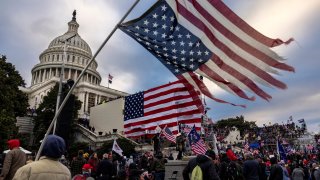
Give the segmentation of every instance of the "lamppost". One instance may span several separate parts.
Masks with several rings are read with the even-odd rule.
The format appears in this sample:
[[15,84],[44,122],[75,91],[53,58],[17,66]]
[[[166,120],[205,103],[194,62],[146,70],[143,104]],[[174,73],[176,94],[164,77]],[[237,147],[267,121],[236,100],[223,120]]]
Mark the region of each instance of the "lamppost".
[[[65,63],[67,55],[66,51],[67,49],[67,44],[68,40],[69,40],[77,35],[75,34],[67,38],[63,41],[62,41],[64,44],[64,54],[63,61],[61,67],[60,75],[59,86],[57,98],[56,105],[55,115],[56,113],[56,116],[59,108],[60,102],[62,91],[62,84],[64,76],[64,71]],[[54,124],[53,130],[53,134],[55,134],[56,130],[57,121],[55,121]]]

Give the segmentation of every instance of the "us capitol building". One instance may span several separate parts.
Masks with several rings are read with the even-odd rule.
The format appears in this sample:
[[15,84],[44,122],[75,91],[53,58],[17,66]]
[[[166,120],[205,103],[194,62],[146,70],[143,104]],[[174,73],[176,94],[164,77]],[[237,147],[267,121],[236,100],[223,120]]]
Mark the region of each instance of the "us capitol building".
[[[31,109],[36,109],[46,95],[57,82],[59,82],[63,61],[65,61],[64,72],[64,83],[69,79],[76,80],[79,76],[81,72],[89,62],[92,57],[92,53],[90,47],[81,37],[78,33],[79,25],[76,20],[76,14],[74,11],[72,19],[68,24],[68,31],[52,40],[47,49],[42,52],[39,57],[40,62],[33,67],[31,71],[32,75],[31,86],[27,88],[20,87],[20,89],[28,95],[29,103]],[[78,113],[80,117],[88,116],[90,113],[90,108],[100,103],[121,96],[129,95],[127,93],[106,87],[100,85],[101,81],[101,77],[98,71],[97,72],[98,63],[94,60],[81,79],[72,93],[83,103]],[[64,56],[64,41],[68,38],[70,38],[67,43],[66,58]]]

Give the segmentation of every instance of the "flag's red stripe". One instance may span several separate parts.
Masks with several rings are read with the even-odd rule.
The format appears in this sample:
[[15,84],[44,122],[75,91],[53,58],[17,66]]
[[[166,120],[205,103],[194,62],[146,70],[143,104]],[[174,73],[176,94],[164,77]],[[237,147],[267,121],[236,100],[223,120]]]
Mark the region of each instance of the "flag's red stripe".
[[[193,80],[194,80],[198,87],[201,87],[201,89],[205,89],[205,91],[209,92],[209,90],[205,84],[200,79],[195,76],[191,76]],[[207,97],[209,97],[217,102],[222,103],[226,103],[234,106],[238,106],[245,107],[244,105],[238,105],[228,102],[225,101],[220,99],[216,98],[210,93],[210,96]]]
[[147,93],[143,93],[145,94],[144,101],[148,101],[148,100],[157,98],[158,97],[173,93],[178,92],[182,92],[187,91],[186,87],[178,87],[170,89],[169,89],[165,91],[162,91],[152,95],[148,95],[147,97],[147,94],[152,92],[154,91],[150,91]]
[[278,39],[274,39],[267,37],[254,29],[230,9],[220,0],[209,0],[208,2],[213,6],[230,21],[240,29],[245,32],[250,36],[255,39],[261,43],[266,45],[267,46],[272,47],[280,45],[284,43],[282,40]]
[[248,87],[250,89],[262,98],[266,100],[268,100],[272,98],[272,97],[265,92],[261,89],[251,80],[233,68],[224,63],[219,57],[215,56],[214,55],[211,59],[214,63],[224,71],[228,73],[233,76]]
[[159,86],[155,87],[145,91],[143,92],[147,93],[161,89],[162,89],[166,87],[170,86],[174,84],[178,84],[182,82],[178,81],[174,81],[176,82],[173,82]]
[[[225,85],[229,87],[232,91],[240,97],[244,98],[245,99],[252,100],[250,101],[254,100],[254,97],[251,97],[249,98],[244,91],[243,91],[238,87],[232,83],[231,82],[227,82]],[[223,79],[220,75],[215,72],[205,64],[204,64],[199,67],[200,71],[201,70],[210,77],[214,79],[215,80],[221,80],[219,79],[223,80]],[[220,82],[222,81],[217,81]]]
[[255,48],[245,42],[226,28],[213,17],[200,5],[197,1],[189,0],[197,10],[198,12],[202,14],[202,16],[210,22],[212,26],[216,28],[219,32],[229,39],[234,43],[260,60],[273,67],[276,68],[288,71],[294,71],[294,68],[284,63],[282,63],[272,58]]
[[216,38],[205,24],[186,9],[179,3],[177,3],[179,13],[185,17],[187,19],[194,25],[203,31],[208,37],[212,42],[217,47],[222,51],[232,60],[236,62],[240,65],[247,69],[266,81],[275,86],[283,89],[287,88],[285,84],[279,81],[274,78],[269,74],[258,67],[252,64],[241,57],[234,52],[228,47],[221,42]]
[[144,107],[145,109],[151,107],[161,104],[167,103],[173,101],[177,101],[190,98],[190,95],[180,95],[178,96],[174,96],[167,99],[163,99],[152,103],[150,103],[146,105],[144,105]]
[[[175,118],[180,116],[184,116],[189,115],[199,114],[199,110],[190,110],[192,111],[182,112],[174,113],[169,115],[165,115],[163,116],[150,119],[142,121],[128,123],[124,125],[124,128],[129,128],[127,127],[135,126],[139,125],[146,124],[159,121],[168,119]],[[125,123],[127,122],[126,120]]]
[[181,104],[175,104],[171,106],[167,106],[162,108],[157,109],[147,112],[144,113],[144,116],[147,116],[158,113],[169,111],[173,109],[180,109],[192,106],[194,106],[192,105],[196,106],[196,103],[192,101],[189,102],[188,102]]

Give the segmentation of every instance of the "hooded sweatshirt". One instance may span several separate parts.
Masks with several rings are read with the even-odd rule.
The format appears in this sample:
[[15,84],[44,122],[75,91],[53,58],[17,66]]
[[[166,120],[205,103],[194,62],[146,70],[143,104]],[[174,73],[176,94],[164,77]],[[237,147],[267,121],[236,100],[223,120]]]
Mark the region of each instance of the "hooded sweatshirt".
[[203,180],[220,180],[220,179],[216,171],[214,163],[213,164],[212,159],[205,155],[201,155],[201,154],[195,158],[191,159],[188,163],[188,164],[183,171],[183,176],[184,180],[190,180],[189,175],[196,166],[197,165],[199,165],[202,171],[203,175],[205,175],[203,178]]
[[11,180],[18,169],[24,165],[25,165],[26,161],[26,154],[22,151],[19,149],[20,145],[20,141],[17,139],[12,139],[7,142],[10,150],[6,155],[2,171],[0,175],[0,179],[2,178],[5,180]]

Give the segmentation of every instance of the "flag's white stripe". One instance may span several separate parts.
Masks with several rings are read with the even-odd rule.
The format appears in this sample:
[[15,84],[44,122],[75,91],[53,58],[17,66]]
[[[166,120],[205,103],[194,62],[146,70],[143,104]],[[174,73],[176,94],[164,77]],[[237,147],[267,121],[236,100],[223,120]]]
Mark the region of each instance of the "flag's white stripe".
[[148,104],[157,102],[163,100],[169,99],[177,96],[186,96],[191,94],[187,91],[177,91],[179,92],[175,92],[168,94],[156,97],[157,98],[153,98],[146,101],[144,101],[144,105],[148,105]]
[[[261,43],[252,37],[246,32],[242,31],[239,27],[235,25],[231,22],[206,0],[198,1],[198,3],[213,17],[221,24],[236,36],[243,40],[245,42],[272,58],[276,60],[283,60],[282,58],[273,51],[267,46]],[[193,12],[199,12],[189,3],[191,2],[184,3],[179,0],[181,4],[185,6],[188,9]],[[173,2],[169,4],[176,3],[174,2]]]
[[[188,27],[188,31],[189,30],[195,35],[199,38],[201,38],[202,41],[205,45],[208,48],[223,61],[223,62],[231,67],[237,71],[253,81],[256,81],[263,85],[270,86],[269,83],[264,80],[255,74],[251,71],[247,69],[243,66],[239,64],[234,61],[229,57],[225,53],[225,52],[220,49],[213,44],[211,40],[207,37],[205,33],[196,27],[190,22],[184,18],[182,17],[181,17],[179,22],[185,27]],[[231,80],[228,81],[232,82]]]
[[174,83],[176,84],[172,84],[168,86],[162,87],[162,88],[151,91],[144,94],[144,97],[149,97],[149,96],[164,92],[165,91],[166,91],[177,88],[181,88],[186,87],[181,83]]
[[[212,81],[221,88],[229,92],[230,93],[235,94],[233,95],[238,95],[234,92],[226,85],[213,79],[204,72],[202,70],[198,69],[194,72],[196,72],[204,77],[205,77]],[[209,67],[208,67],[208,68],[212,69]]]
[[196,91],[202,92],[198,85],[196,83],[189,74],[190,73],[184,73],[182,74],[181,74],[188,82],[190,84],[194,87]]
[[188,99],[183,99],[178,101],[171,101],[169,102],[157,105],[147,108],[144,109],[145,114],[146,113],[150,111],[156,110],[158,109],[167,107],[177,104],[177,102],[180,104],[187,103],[187,102],[191,102],[194,100],[191,98],[186,98]]
[[[247,61],[264,70],[271,73],[278,74],[278,71],[274,69],[273,68],[251,54],[241,48],[222,34],[213,26],[207,21],[205,17],[204,17],[196,10],[192,4],[188,1],[186,9],[188,9],[193,12],[193,14],[205,24],[211,31],[217,39],[228,47],[235,53]],[[261,52],[262,50],[263,49],[258,49],[254,46],[252,47],[254,47]],[[268,49],[269,51],[269,47],[266,47],[265,45],[264,49]]]
[[[182,116],[174,117],[166,119],[144,123],[144,121],[139,121],[140,123],[136,125],[132,125],[126,128],[125,127],[125,131],[133,130],[139,128],[148,128],[156,126],[159,124],[166,124],[174,122],[188,120],[193,119],[197,119],[202,117],[202,114],[198,113],[200,114],[195,114],[187,116]],[[125,125],[127,124],[126,122]]]

